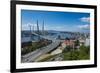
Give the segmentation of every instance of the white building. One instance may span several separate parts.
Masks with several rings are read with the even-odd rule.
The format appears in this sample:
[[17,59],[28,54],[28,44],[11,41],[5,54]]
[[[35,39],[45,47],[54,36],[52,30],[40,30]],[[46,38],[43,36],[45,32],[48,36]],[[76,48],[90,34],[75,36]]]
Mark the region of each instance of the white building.
[[90,45],[90,39],[88,37],[85,41],[85,44],[83,45],[88,46]]

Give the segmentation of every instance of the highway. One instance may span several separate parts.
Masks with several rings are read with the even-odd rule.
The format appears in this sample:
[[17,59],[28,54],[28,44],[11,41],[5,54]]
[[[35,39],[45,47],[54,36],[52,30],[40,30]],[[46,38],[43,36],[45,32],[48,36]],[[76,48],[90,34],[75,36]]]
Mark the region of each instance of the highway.
[[40,56],[45,54],[51,51],[56,48],[60,45],[60,41],[57,41],[57,40],[53,42],[47,46],[40,48],[34,51],[23,56],[22,57],[21,59],[23,59],[20,61],[25,62],[34,62],[35,60],[36,59]]
[[21,59],[23,59],[20,61],[25,62],[32,62],[36,60],[34,59],[36,59],[40,56],[49,52],[58,47],[60,43],[60,41],[55,39],[56,38],[51,38],[47,36],[45,36],[39,35],[33,32],[32,34],[33,34],[40,37],[45,39],[52,40],[52,43],[44,47],[38,49],[34,51],[23,56],[22,57]]

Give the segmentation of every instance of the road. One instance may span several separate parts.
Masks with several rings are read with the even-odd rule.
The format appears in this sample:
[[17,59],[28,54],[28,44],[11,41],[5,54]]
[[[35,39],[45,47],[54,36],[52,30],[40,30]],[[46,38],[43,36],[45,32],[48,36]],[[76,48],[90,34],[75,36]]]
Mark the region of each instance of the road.
[[38,58],[38,57],[47,53],[58,47],[60,44],[60,42],[56,40],[56,41],[53,42],[47,46],[37,49],[37,50],[27,54],[23,56],[22,55],[22,60],[20,61],[25,62],[31,62],[36,61],[34,60]]

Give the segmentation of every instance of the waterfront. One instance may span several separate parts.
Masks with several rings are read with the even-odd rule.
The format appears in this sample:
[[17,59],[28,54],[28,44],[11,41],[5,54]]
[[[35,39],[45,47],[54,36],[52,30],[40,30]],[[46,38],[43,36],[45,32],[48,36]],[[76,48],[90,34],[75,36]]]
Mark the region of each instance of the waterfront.
[[[55,31],[51,32],[49,30],[48,34],[44,35],[40,35],[38,36],[31,33],[31,35],[29,31],[24,31],[23,35],[22,36],[22,43],[27,43],[26,47],[27,46],[26,52],[27,53],[23,54],[22,55],[22,62],[34,62],[39,61],[37,62],[46,61],[54,61],[52,60],[56,61],[59,60],[57,61],[63,60],[76,60],[76,58],[72,59],[73,58],[71,56],[72,54],[73,53],[73,55],[76,54],[80,51],[80,47],[82,47],[83,45],[83,47],[91,45],[89,43],[89,33],[85,33],[73,32],[62,32],[58,31],[54,32]],[[29,46],[27,42],[31,42],[31,46],[30,44],[31,47],[27,47]],[[37,44],[39,46],[42,42],[43,45],[41,46],[36,48]],[[23,52],[23,49],[25,53],[25,46],[23,46],[22,54]],[[89,59],[89,55],[88,58],[86,56],[86,60],[87,59]],[[78,39],[79,42],[75,43]],[[74,53],[73,52],[73,50],[74,48],[74,50],[76,53]],[[66,59],[67,56],[71,58],[68,58]],[[45,44],[43,44],[44,41]],[[87,51],[89,49],[88,47]],[[31,49],[31,51],[28,50]],[[68,53],[70,54],[65,54]],[[45,55],[48,54],[47,56]],[[32,50],[33,49],[35,50]]]
[[21,61],[22,63],[33,62],[42,62],[57,61],[82,60],[89,60],[90,58],[90,23],[90,15],[89,13],[71,12],[64,12],[50,11],[26,10],[22,10],[21,13],[21,26],[22,24],[21,31]]
[[[45,35],[41,35],[52,39],[62,39],[62,40],[67,38],[72,39],[76,39],[80,37],[86,38],[84,37],[89,38],[89,34],[91,33],[87,32],[89,33],[77,32],[69,32],[55,31],[48,31],[50,30],[46,31],[49,33]],[[32,36],[32,33],[29,31],[22,31],[22,35],[21,33],[22,37],[21,42],[23,42],[27,41],[25,42],[30,41],[38,41],[38,37],[37,36],[33,34]],[[41,37],[40,39],[42,39]],[[30,33],[31,33],[31,34],[30,35]]]

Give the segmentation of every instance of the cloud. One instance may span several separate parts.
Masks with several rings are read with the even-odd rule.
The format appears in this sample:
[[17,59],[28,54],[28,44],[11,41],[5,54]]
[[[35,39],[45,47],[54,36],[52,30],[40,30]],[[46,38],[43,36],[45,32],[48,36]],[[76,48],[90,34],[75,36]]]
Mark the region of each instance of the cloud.
[[86,25],[78,25],[78,28],[83,29],[90,29],[90,25],[88,24],[84,24]]
[[89,24],[90,20],[90,17],[83,17],[79,19],[83,22],[88,22]]
[[32,30],[33,26],[35,30],[37,26],[36,24],[28,23],[26,24],[22,24],[22,25],[21,29],[24,30],[29,30],[30,29],[30,25]]

